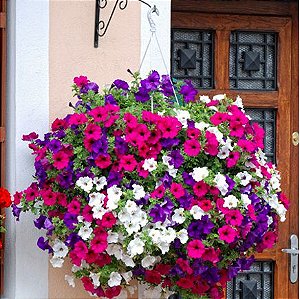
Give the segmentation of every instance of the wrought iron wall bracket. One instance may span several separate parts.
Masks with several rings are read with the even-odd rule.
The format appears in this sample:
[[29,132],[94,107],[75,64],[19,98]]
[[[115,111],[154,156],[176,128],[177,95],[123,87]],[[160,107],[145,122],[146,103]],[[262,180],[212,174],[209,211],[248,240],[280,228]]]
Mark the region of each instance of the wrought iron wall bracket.
[[[107,7],[108,1],[109,0],[95,0],[95,5],[96,3],[95,10],[95,21],[94,42],[94,47],[98,49],[99,42],[99,38],[104,36],[106,33],[114,14],[117,8],[124,11],[128,4],[128,0],[115,0],[115,2],[109,17],[107,21],[104,21],[101,17],[101,10],[105,9]],[[140,2],[147,5],[147,6],[151,7],[149,4],[144,1],[140,0],[137,0]]]

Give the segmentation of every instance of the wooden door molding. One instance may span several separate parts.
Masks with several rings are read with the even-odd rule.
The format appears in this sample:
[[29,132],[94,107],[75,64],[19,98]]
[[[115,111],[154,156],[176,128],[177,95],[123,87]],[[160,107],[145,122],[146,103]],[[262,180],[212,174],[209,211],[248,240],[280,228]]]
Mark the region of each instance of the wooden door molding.
[[[272,108],[277,110],[276,144],[277,158],[278,167],[282,175],[282,188],[292,201],[292,208],[288,211],[287,221],[279,226],[279,242],[275,248],[255,256],[261,260],[276,260],[274,281],[275,283],[275,299],[291,299],[298,298],[299,282],[293,285],[289,283],[283,284],[283,281],[289,282],[288,260],[289,256],[280,250],[289,247],[289,234],[298,234],[299,230],[298,226],[299,212],[298,200],[299,192],[299,167],[298,162],[299,148],[292,145],[291,138],[292,132],[299,130],[298,125],[299,115],[298,110],[299,106],[298,93],[298,65],[299,61],[298,54],[298,6],[297,2],[263,1],[199,1],[190,0],[184,1],[172,0],[172,28],[179,29],[215,30],[215,45],[214,60],[215,88],[210,90],[200,90],[199,94],[212,95],[224,93],[232,97],[239,95],[242,97],[247,108]],[[277,32],[278,36],[278,61],[277,90],[272,91],[231,90],[229,86],[229,40],[230,32],[235,30]]]

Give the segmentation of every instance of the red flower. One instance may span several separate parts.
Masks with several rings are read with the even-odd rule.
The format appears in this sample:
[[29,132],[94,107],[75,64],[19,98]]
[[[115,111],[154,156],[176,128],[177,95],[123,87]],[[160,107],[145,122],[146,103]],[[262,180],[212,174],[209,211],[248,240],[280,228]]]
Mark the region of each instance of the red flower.
[[129,171],[131,172],[136,168],[137,164],[137,163],[133,155],[123,155],[120,160],[120,167],[124,169],[125,171]]
[[119,295],[121,293],[121,289],[123,289],[119,286],[115,286],[111,288],[107,288],[105,292],[105,297],[110,298],[110,299],[115,297]]
[[60,119],[56,118],[52,124],[51,127],[52,131],[56,131],[62,129],[66,129],[68,125],[67,126],[67,122],[63,119]]
[[150,283],[157,284],[157,285],[161,283],[162,277],[161,279],[161,275],[158,271],[154,270],[146,270],[145,275],[145,280]]
[[176,199],[178,199],[183,196],[184,196],[185,192],[185,191],[181,184],[177,183],[172,183],[170,190],[172,194],[173,194]]
[[53,192],[50,190],[41,190],[41,197],[43,198],[44,202],[44,204],[48,206],[52,206],[55,205],[57,199],[56,196],[55,192]]
[[82,87],[87,84],[88,84],[89,80],[88,80],[87,76],[82,76],[82,75],[78,77],[75,77],[73,80],[73,81],[78,87]]
[[166,275],[170,272],[171,268],[171,265],[165,264],[157,264],[155,268],[155,270],[159,272],[162,275]]
[[11,197],[10,193],[4,188],[1,187],[0,190],[0,208],[6,208],[10,206],[12,204]]
[[194,192],[198,197],[202,197],[206,195],[209,189],[207,184],[205,182],[201,181],[199,182],[197,182],[193,187]]
[[179,279],[176,283],[178,286],[184,289],[191,289],[194,285],[194,281],[192,277],[190,276],[186,277],[184,277]]

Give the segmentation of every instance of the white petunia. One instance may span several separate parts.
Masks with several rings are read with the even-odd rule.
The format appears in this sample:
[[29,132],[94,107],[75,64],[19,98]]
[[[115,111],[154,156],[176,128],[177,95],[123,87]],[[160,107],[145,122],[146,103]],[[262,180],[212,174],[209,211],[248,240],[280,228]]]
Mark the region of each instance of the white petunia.
[[113,185],[113,186],[107,189],[107,196],[109,200],[115,201],[119,201],[122,195],[122,193],[121,188],[120,188],[115,185]]
[[217,155],[217,157],[221,159],[225,159],[229,156],[230,152],[229,148],[227,148],[229,147],[225,145],[221,147]]
[[140,230],[140,226],[139,223],[135,223],[129,222],[130,223],[125,223],[124,225],[126,230],[128,234],[129,235],[133,235],[131,234],[136,233]]
[[235,102],[233,102],[233,105],[235,105],[239,107],[239,109],[240,107],[242,111],[244,111],[243,108],[243,102],[242,98],[238,95],[236,98]]
[[145,160],[142,167],[143,167],[144,170],[146,170],[150,172],[154,171],[157,167],[157,161],[153,158],[149,158],[151,159],[145,159]]
[[224,197],[224,205],[222,206],[229,208],[229,209],[237,207],[238,201],[238,200],[234,195],[230,195],[226,197]]
[[269,182],[270,182],[271,187],[278,192],[281,191],[280,184],[280,177],[274,176],[272,176]]
[[135,267],[135,264],[132,258],[128,255],[123,254],[122,256],[122,260],[127,267],[131,267],[131,268]]
[[174,241],[176,237],[176,232],[173,228],[169,227],[164,233],[163,238],[163,240],[167,242],[168,243],[170,243]]
[[154,265],[156,261],[156,258],[153,256],[147,256],[143,258],[141,262],[142,267],[144,268],[148,268]]
[[171,177],[175,178],[177,174],[178,170],[179,169],[172,168],[174,169],[168,169],[168,173]]
[[241,199],[243,203],[243,206],[246,208],[252,203],[247,194],[241,194]]
[[54,257],[63,258],[68,254],[68,247],[61,241],[55,238],[54,245],[52,246],[53,252]]
[[91,223],[87,222],[83,223],[86,224],[80,228],[78,234],[83,240],[88,240],[90,237],[93,231],[94,230],[90,227]]
[[86,192],[88,193],[92,190],[93,186],[93,180],[91,178],[87,177],[81,177],[76,181],[76,185]]
[[217,94],[219,95],[214,95],[212,100],[215,101],[215,100],[220,101],[224,99],[225,99],[226,94],[225,96],[225,94]]
[[110,256],[115,256],[117,260],[123,259],[122,258],[123,252],[121,246],[117,244],[108,244],[106,251]]
[[165,242],[161,242],[157,244],[157,245],[161,251],[162,253],[163,254],[164,254],[169,251],[170,247],[169,243]]
[[100,286],[100,274],[96,273],[92,273],[92,271],[89,276],[92,280],[94,287],[97,288]]
[[141,198],[145,197],[146,194],[144,190],[143,186],[135,184],[132,185],[133,189],[134,197],[136,200],[142,199]]
[[123,223],[129,223],[131,220],[131,216],[126,209],[122,209],[118,214],[118,220]]
[[118,233],[110,231],[108,233],[107,242],[110,243],[117,243],[118,241],[118,237],[119,237]]
[[183,208],[179,208],[174,210],[174,213],[172,217],[172,221],[173,221],[179,224],[182,224],[185,220],[186,219],[184,215],[184,210]]
[[133,271],[127,271],[129,272],[121,273],[121,274],[127,284],[132,280],[133,273],[131,272]]
[[107,181],[105,177],[103,176],[99,178],[97,177],[96,176],[93,180],[94,185],[95,183],[96,189],[97,191],[101,191],[104,187],[105,186],[107,185]]
[[195,123],[195,128],[200,130],[202,131],[211,126],[209,125],[211,124],[206,123],[202,121],[198,123]]
[[212,100],[208,97],[210,96],[203,95],[199,97],[200,101],[206,103],[208,103]]
[[222,195],[226,195],[227,194],[229,185],[228,185],[226,181],[226,177],[223,175],[219,173],[218,173],[215,178],[214,181],[216,183],[216,187],[218,188]]
[[194,171],[190,173],[195,181],[198,182],[202,181],[205,178],[209,175],[209,172],[207,167],[197,167],[192,170]]
[[129,243],[127,247],[128,254],[132,257],[137,256],[135,255],[141,254],[143,253],[145,244],[141,239],[137,237],[131,241]]
[[131,214],[137,210],[137,205],[134,201],[128,200],[126,203],[125,208],[127,212]]
[[54,268],[61,268],[63,266],[64,260],[63,258],[53,256],[50,260],[50,262]]
[[65,275],[65,280],[67,281],[68,285],[74,288],[75,286],[75,284],[74,277],[69,275]]
[[198,205],[195,205],[191,208],[190,213],[193,217],[194,219],[198,220],[202,218],[203,215],[204,217],[205,213]]
[[103,216],[107,211],[106,209],[105,209],[101,206],[95,206],[92,208],[93,214],[93,218],[95,219],[99,219],[101,220]]
[[240,181],[241,185],[246,186],[249,184],[252,178],[252,177],[248,172],[244,171],[245,172],[241,172],[236,175],[236,177],[240,179]]
[[104,194],[98,192],[94,192],[89,195],[89,206],[93,207],[96,206],[102,206],[104,202],[105,196]]
[[163,155],[165,156],[162,156],[162,160],[164,165],[166,165],[170,170],[170,168],[174,168],[174,166],[169,163],[172,159],[171,157],[167,156]]
[[184,110],[180,110],[174,109],[175,113],[176,113],[176,117],[181,124],[182,124],[183,128],[187,128],[187,122],[189,118],[190,120],[190,114],[189,112]]
[[118,286],[120,285],[122,280],[122,276],[117,272],[112,272],[110,275],[110,279],[108,281],[108,285],[111,287]]
[[177,232],[177,237],[183,245],[184,244],[188,241],[189,236],[188,238],[188,233],[186,229],[181,229],[181,230]]
[[154,243],[158,243],[160,241],[161,237],[161,233],[160,231],[155,229],[151,229],[149,232],[149,235]]

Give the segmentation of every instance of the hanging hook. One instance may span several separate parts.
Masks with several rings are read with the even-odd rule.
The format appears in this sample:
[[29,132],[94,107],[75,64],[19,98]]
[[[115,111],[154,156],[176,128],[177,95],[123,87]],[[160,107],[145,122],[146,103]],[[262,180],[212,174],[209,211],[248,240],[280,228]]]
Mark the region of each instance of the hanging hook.
[[150,31],[152,32],[156,32],[156,26],[153,20],[151,15],[152,13],[156,13],[157,16],[159,16],[159,11],[156,6],[155,4],[152,8],[150,8],[147,14],[147,16],[150,26]]

